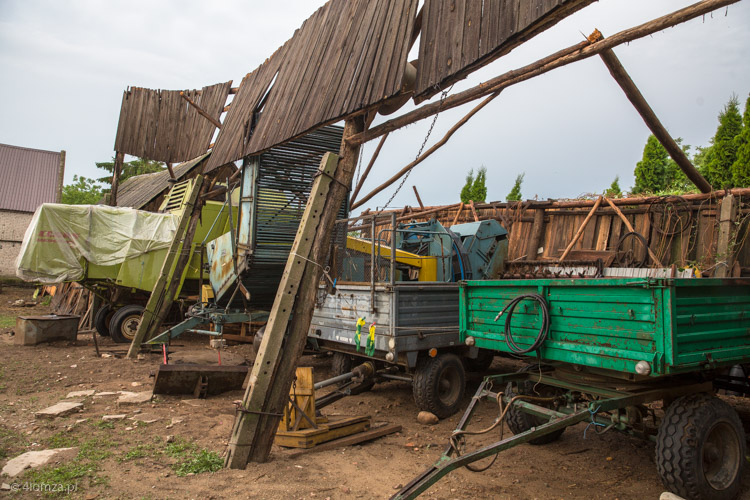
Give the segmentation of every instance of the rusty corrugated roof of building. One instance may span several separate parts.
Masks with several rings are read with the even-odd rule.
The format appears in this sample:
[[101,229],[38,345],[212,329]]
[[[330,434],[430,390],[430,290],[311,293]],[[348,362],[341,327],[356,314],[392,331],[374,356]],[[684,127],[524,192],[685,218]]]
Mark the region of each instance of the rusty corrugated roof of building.
[[57,202],[58,174],[60,163],[60,152],[50,151],[0,144],[0,210],[9,210],[27,212],[34,212],[40,204],[51,202]]
[[[168,170],[164,170],[156,173],[144,174],[128,178],[119,187],[117,195],[117,206],[141,209],[167,189],[171,188],[169,181],[170,178]],[[182,163],[172,168],[178,181],[181,180],[193,170],[202,160],[208,156],[208,153],[187,162]]]

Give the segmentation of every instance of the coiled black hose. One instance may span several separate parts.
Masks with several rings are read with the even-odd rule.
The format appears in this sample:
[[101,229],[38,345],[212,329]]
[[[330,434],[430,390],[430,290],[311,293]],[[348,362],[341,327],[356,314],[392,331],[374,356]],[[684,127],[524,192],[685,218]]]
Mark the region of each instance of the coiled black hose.
[[[550,324],[549,307],[544,297],[538,294],[523,294],[516,297],[512,300],[499,312],[494,321],[497,322],[500,317],[507,312],[504,330],[505,338],[509,349],[516,354],[526,354],[540,350],[548,335]],[[537,335],[535,340],[531,346],[525,349],[519,347],[513,338],[511,330],[511,322],[512,316],[517,305],[525,299],[532,299],[539,303],[542,315],[542,324]]]

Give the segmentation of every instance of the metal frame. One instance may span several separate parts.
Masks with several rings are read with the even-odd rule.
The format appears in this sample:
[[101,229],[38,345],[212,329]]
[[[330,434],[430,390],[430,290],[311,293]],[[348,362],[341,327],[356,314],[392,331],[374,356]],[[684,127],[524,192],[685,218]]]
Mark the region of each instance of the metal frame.
[[[647,437],[634,431],[625,419],[614,416],[609,420],[602,417],[599,412],[607,412],[666,398],[673,398],[692,393],[709,391],[713,388],[711,382],[697,382],[686,380],[670,380],[656,386],[645,386],[628,391],[610,389],[600,386],[588,386],[537,373],[524,372],[486,377],[476,392],[455,430],[454,435],[466,429],[480,400],[502,397],[504,404],[512,404],[522,411],[538,417],[549,419],[547,423],[460,456],[453,445],[449,445],[436,463],[411,481],[390,499],[403,500],[416,498],[447,474],[454,470],[529,441],[587,420],[596,425],[610,426],[615,430],[631,435]],[[512,402],[512,395],[500,394],[491,391],[492,385],[502,386],[515,382],[522,382],[528,380],[567,390],[568,394],[575,393],[598,396],[603,399],[581,403],[573,402],[569,398],[566,406],[554,410],[518,399]]]

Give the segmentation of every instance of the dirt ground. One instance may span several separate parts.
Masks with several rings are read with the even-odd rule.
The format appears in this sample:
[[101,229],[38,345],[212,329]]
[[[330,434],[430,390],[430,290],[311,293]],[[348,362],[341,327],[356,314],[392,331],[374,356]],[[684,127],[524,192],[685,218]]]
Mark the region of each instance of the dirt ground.
[[[47,467],[4,482],[30,485],[51,480],[78,487],[68,495],[74,498],[331,498],[388,498],[438,458],[461,415],[456,415],[430,427],[417,423],[410,383],[392,382],[376,385],[372,391],[343,399],[324,409],[326,416],[372,415],[375,421],[402,424],[403,431],[364,444],[292,457],[294,451],[275,446],[269,463],[248,465],[247,469],[180,475],[179,463],[201,450],[224,454],[235,414],[233,401],[243,397],[240,390],[197,401],[190,396],[157,396],[152,403],[116,408],[116,396],[79,398],[84,405],[80,413],[52,420],[35,419],[34,412],[64,399],[68,392],[89,389],[100,391],[141,391],[151,389],[154,373],[162,359],[158,353],[136,362],[117,357],[126,347],[101,338],[100,347],[107,357],[96,358],[91,333],[79,334],[77,343],[61,342],[29,347],[12,345],[11,328],[2,328],[0,338],[0,465],[23,452],[54,447],[77,446],[80,451],[76,459]],[[423,498],[572,499],[657,499],[664,489],[654,467],[654,444],[611,432],[601,436],[589,431],[584,439],[585,423],[568,429],[558,442],[543,446],[522,445],[502,453],[490,469],[480,474],[462,470],[453,472],[426,492]],[[33,290],[5,287],[0,294],[0,316],[46,313],[46,307],[14,308],[9,303],[20,297],[29,299]],[[313,366],[318,381],[330,376],[330,361],[323,356],[305,356],[301,365]],[[207,338],[179,339],[175,351],[209,351]],[[497,408],[488,403],[481,407],[474,420],[475,428],[487,427],[495,419]],[[513,371],[516,365],[496,357],[492,372]],[[252,358],[250,345],[228,346],[227,351]],[[470,376],[464,408],[481,378]],[[145,424],[129,420],[134,415],[147,415],[156,422]],[[124,420],[103,422],[102,415],[128,414]],[[21,490],[2,494],[23,497],[43,495]],[[499,436],[496,432],[475,443],[488,443]],[[750,481],[745,477],[745,498],[750,498]]]

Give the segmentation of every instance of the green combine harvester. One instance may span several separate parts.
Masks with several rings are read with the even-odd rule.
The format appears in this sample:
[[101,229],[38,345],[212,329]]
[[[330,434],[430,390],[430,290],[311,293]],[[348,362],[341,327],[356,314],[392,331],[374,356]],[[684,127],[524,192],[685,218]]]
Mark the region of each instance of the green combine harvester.
[[[95,326],[100,335],[109,336],[117,343],[129,343],[135,334],[145,305],[158,279],[170,245],[173,240],[188,197],[194,186],[193,179],[174,184],[158,213],[100,205],[78,205],[44,204],[36,212],[26,233],[17,263],[17,275],[24,280],[50,284],[71,281],[77,281],[97,295],[104,302],[95,314]],[[191,302],[198,302],[199,282],[209,279],[208,271],[201,269],[206,261],[204,244],[230,231],[230,211],[236,221],[236,207],[233,211],[227,202],[207,201],[202,208],[201,217],[190,250],[191,258],[181,275],[176,297],[186,299],[177,303],[174,320],[179,320],[188,298],[192,297]]]

